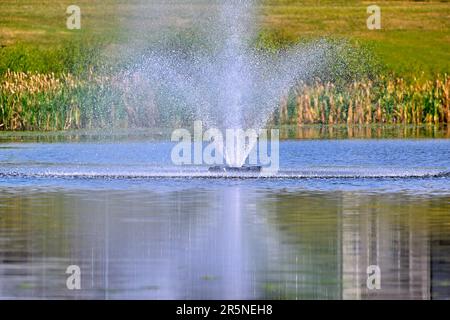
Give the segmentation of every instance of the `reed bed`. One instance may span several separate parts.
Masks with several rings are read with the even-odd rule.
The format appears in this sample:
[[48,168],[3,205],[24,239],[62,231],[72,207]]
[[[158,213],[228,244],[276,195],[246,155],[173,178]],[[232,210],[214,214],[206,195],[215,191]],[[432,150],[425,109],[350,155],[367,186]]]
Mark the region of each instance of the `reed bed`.
[[[146,79],[130,79],[125,82],[112,77],[95,75],[92,71],[82,79],[69,74],[44,74],[6,71],[0,78],[0,130],[38,130],[45,131],[121,127],[153,127],[160,123],[171,125],[170,120],[176,118],[177,125],[184,118],[181,114],[184,110],[171,109],[164,100],[160,99],[150,83],[144,83]],[[303,126],[312,124],[353,126],[375,124],[448,124],[450,117],[450,75],[436,76],[434,81],[405,80],[382,77],[374,81],[359,81],[339,86],[329,82],[299,83],[282,101],[278,112],[274,114],[273,123]]]
[[317,81],[312,84],[301,83],[295,88],[281,102],[278,122],[282,124],[323,124],[332,125],[336,124],[363,125],[378,123],[385,124],[416,124],[414,125],[449,123],[450,115],[450,75],[436,76],[435,81],[420,81],[416,79],[408,82],[401,78],[393,79],[382,77],[376,81],[354,82],[339,88],[332,83],[324,83]]
[[0,80],[0,130],[36,130],[49,131],[88,128],[107,125],[114,122],[116,93],[110,86],[104,86],[108,79],[104,77],[94,77],[91,72],[88,79],[82,80],[68,74],[62,74],[57,76],[53,73],[47,74],[16,72],[7,71]]

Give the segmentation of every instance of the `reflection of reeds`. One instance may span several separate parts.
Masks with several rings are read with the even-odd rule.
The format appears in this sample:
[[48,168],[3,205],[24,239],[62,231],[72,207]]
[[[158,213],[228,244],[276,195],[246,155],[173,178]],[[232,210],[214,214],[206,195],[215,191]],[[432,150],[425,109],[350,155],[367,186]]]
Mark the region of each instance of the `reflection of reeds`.
[[436,125],[432,124],[415,125],[411,124],[407,125],[389,124],[350,125],[343,124],[341,125],[291,125],[281,126],[280,135],[280,139],[339,139],[354,138],[358,139],[363,138],[425,138],[431,137],[440,138],[450,138],[450,127],[443,124]]
[[[343,88],[337,88],[333,83],[323,83],[318,81],[311,85],[300,83],[295,90],[293,103],[284,103],[281,109],[283,115],[288,114],[294,115],[282,123],[289,124],[338,124],[359,125],[377,123],[394,123],[413,124],[448,123],[450,118],[450,76],[439,77],[434,81],[426,81],[420,82],[415,80],[408,84],[402,79],[392,79],[380,78],[376,85],[372,81],[352,83]],[[294,109],[291,113],[285,110],[285,104]]]

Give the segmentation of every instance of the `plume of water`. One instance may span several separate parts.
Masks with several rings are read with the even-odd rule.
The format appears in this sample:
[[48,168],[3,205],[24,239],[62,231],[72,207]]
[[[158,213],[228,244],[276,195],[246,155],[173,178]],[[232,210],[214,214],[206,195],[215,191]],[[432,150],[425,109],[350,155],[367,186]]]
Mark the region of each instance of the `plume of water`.
[[[182,108],[188,111],[197,120],[201,120],[206,129],[214,127],[223,131],[227,129],[263,129],[282,97],[299,79],[307,78],[314,70],[325,62],[325,54],[328,44],[321,40],[307,46],[298,46],[275,54],[256,49],[250,44],[256,33],[256,2],[247,0],[225,0],[212,2],[218,13],[213,20],[209,19],[204,28],[208,28],[208,33],[203,40],[207,45],[208,50],[201,50],[187,53],[183,50],[161,50],[157,48],[149,50],[134,66],[121,73],[119,78],[126,82],[130,79],[142,79],[137,82],[163,93],[168,100],[172,100]],[[224,155],[228,166],[242,166],[254,146],[248,146],[237,158]]]

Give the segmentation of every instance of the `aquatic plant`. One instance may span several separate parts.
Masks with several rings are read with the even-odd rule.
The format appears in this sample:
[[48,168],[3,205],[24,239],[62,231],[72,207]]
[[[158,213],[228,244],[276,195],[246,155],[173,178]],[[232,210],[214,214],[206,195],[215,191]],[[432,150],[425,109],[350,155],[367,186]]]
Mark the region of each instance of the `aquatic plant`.
[[[162,98],[149,82],[143,86],[143,79],[129,78],[126,83],[113,77],[96,75],[92,72],[86,77],[76,77],[70,74],[62,74],[58,76],[53,73],[47,74],[16,72],[8,71],[0,77],[0,130],[57,130],[123,127],[155,127],[163,121],[166,125],[176,126],[190,118],[183,114],[184,110],[173,105],[167,113],[169,103],[173,103]],[[280,102],[279,112],[272,117],[272,124],[291,124],[364,125],[376,123],[383,124],[431,124],[448,123],[450,118],[450,75],[436,76],[434,81],[428,80],[422,81],[416,79],[409,81],[399,78],[381,77],[375,80],[356,81],[344,86],[338,86],[331,82],[324,82],[317,80],[311,83],[299,82]]]
[[311,84],[300,83],[280,102],[280,116],[276,122],[283,124],[340,124],[357,125],[377,123],[428,124],[448,123],[450,118],[450,75],[436,76],[434,81],[428,80],[422,81],[415,79],[408,82],[401,78],[381,77],[377,80],[355,81],[343,87],[337,87],[334,83],[317,81]]
[[62,74],[57,77],[54,73],[46,74],[15,72],[7,71],[0,80],[0,129],[5,130],[61,130],[85,128],[89,128],[114,124],[116,115],[115,100],[116,95],[111,86],[105,85],[108,80],[104,77],[95,76],[91,75],[86,79],[77,78],[70,74]]

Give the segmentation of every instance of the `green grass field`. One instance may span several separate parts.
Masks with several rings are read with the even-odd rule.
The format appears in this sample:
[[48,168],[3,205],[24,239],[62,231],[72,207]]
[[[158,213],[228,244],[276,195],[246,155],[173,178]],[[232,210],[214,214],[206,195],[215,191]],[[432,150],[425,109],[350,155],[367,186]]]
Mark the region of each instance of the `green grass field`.
[[[433,76],[437,73],[450,73],[450,2],[431,1],[377,1],[382,13],[382,30],[368,30],[366,26],[366,7],[373,2],[353,0],[349,1],[311,0],[266,0],[261,2],[258,21],[261,33],[268,42],[277,45],[282,45],[322,37],[343,39],[348,39],[357,44],[369,47],[382,63],[390,70],[401,76]],[[208,1],[203,0],[153,1],[140,1],[110,0],[102,1],[80,0],[75,1],[29,0],[1,0],[0,8],[0,72],[9,67],[13,69],[31,69],[57,71],[64,67],[67,52],[57,52],[60,48],[72,42],[86,42],[83,51],[92,43],[100,43],[105,46],[120,42],[127,37],[127,26],[138,24],[142,25],[142,34],[148,35],[163,25],[175,26],[180,28],[189,27],[191,16],[207,16],[214,6]],[[74,2],[82,9],[82,31],[70,31],[66,29],[66,7]],[[30,63],[25,55],[33,56]]]
[[[265,9],[264,26],[270,30],[276,30],[288,39],[296,40],[303,37],[312,38],[324,36],[351,39],[359,43],[369,45],[377,56],[392,70],[401,75],[410,74],[417,76],[424,71],[427,75],[450,72],[450,2],[382,1],[369,2],[365,1],[301,1],[275,0],[269,1]],[[381,30],[367,30],[366,25],[366,7],[374,2],[381,7]]]
[[[277,46],[321,37],[349,39],[358,44],[370,47],[374,54],[391,70],[402,76],[409,75],[419,76],[423,72],[427,75],[450,72],[450,2],[388,1],[377,1],[382,13],[382,30],[368,30],[366,26],[367,13],[365,8],[372,2],[360,1],[323,1],[266,0],[260,5],[259,16],[259,27],[264,37]],[[11,52],[31,52],[33,63],[29,68],[39,69],[39,64],[49,64],[41,69],[57,69],[60,64],[64,64],[64,57],[54,52],[71,41],[91,43],[101,43],[106,46],[124,39],[127,35],[127,26],[137,23],[142,24],[144,33],[150,33],[162,24],[169,24],[183,29],[189,26],[189,14],[195,15],[202,11],[210,10],[208,1],[187,1],[195,5],[186,6],[186,1],[159,1],[159,5],[152,1],[145,2],[112,0],[100,1],[79,0],[75,3],[80,6],[82,11],[82,31],[72,31],[65,29],[66,15],[65,10],[73,1],[30,0],[26,1],[2,0],[0,4],[0,57],[4,65],[26,69],[23,55],[14,61]],[[155,10],[140,10],[143,6],[154,6]],[[154,12],[149,17],[142,16],[139,12]],[[35,57],[42,54],[47,57]]]

